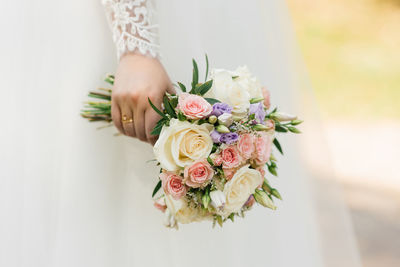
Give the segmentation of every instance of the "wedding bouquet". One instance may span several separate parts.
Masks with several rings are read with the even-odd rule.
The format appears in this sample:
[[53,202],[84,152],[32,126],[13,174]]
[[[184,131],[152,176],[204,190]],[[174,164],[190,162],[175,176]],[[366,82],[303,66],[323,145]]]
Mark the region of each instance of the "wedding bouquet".
[[[159,136],[154,148],[155,157],[161,168],[158,182],[153,191],[154,206],[166,214],[166,227],[178,227],[178,222],[183,224],[206,220],[212,220],[221,226],[229,219],[234,221],[235,216],[243,216],[256,202],[275,211],[274,198],[281,199],[281,195],[266,178],[266,171],[277,177],[276,159],[271,152],[273,145],[282,154],[282,148],[276,137],[276,132],[284,132],[301,133],[295,126],[302,122],[293,116],[270,109],[270,94],[249,71],[247,67],[240,67],[233,71],[214,69],[210,71],[210,79],[208,80],[208,60],[206,56],[206,75],[204,83],[199,82],[199,73],[197,63],[193,59],[193,75],[190,90],[182,83],[176,83],[182,92],[176,95],[167,93],[163,100],[163,109],[159,109],[148,99],[150,105],[161,117],[151,133]],[[92,121],[111,121],[111,89],[102,89],[103,92],[90,92],[89,96],[106,101],[88,102],[86,109],[82,111],[82,116]],[[105,80],[113,85],[114,77],[110,74]]]

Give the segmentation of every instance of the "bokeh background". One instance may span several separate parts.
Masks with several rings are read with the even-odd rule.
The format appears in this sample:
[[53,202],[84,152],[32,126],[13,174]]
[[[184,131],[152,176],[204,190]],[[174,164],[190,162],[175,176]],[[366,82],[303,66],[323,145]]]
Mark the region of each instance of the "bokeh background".
[[[400,0],[337,0],[333,1],[323,0],[287,0],[297,38],[316,96],[322,116],[323,128],[330,150],[334,172],[343,189],[345,200],[350,208],[352,218],[364,267],[400,267],[400,42]],[[317,171],[324,172],[323,164],[318,161],[318,154],[309,161],[313,162]]]

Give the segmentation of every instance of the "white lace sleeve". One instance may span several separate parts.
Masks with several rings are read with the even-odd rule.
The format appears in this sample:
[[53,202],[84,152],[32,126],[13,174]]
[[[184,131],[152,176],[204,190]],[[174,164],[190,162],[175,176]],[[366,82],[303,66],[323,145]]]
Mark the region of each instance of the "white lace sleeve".
[[154,57],[159,57],[159,48],[157,32],[158,28],[158,25],[154,24],[154,10],[151,0],[102,0],[113,34],[113,39],[117,47],[118,57],[129,51],[137,51],[143,54],[148,54]]

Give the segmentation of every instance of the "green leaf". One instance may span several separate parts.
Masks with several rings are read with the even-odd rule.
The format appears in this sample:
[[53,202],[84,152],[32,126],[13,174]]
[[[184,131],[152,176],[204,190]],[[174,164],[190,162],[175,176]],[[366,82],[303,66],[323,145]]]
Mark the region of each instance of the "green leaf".
[[107,75],[105,79],[105,83],[106,82],[110,84],[113,85],[114,83],[115,78],[114,75]]
[[204,83],[200,86],[197,89],[196,87],[196,92],[200,94],[202,96],[206,94],[211,88],[212,86],[213,80],[210,80]]
[[282,126],[277,124],[276,126],[275,124],[275,130],[278,132],[288,132],[288,130]]
[[151,101],[149,97],[148,100],[150,105],[153,109],[154,110],[161,116],[162,116],[162,117],[167,119],[167,116],[156,107],[155,106]]
[[209,63],[207,54],[205,54],[206,62],[206,68],[205,81],[207,81],[209,68]]
[[193,91],[198,83],[198,67],[196,61],[193,59],[192,58],[193,68],[192,85],[192,91]]
[[111,95],[102,94],[102,93],[93,92],[89,92],[88,96],[94,98],[106,100],[111,100]]
[[187,118],[186,117],[182,112],[178,112],[178,119],[181,121],[186,121]]
[[233,81],[234,80],[238,78],[240,76],[232,76]]
[[187,90],[184,84],[183,84],[179,82],[177,82],[179,86],[183,92],[186,92]]
[[277,138],[274,138],[273,143],[280,153],[283,155],[283,151],[281,146]]
[[154,197],[161,187],[162,183],[160,179],[159,181],[155,187],[152,194],[152,197]]
[[170,99],[170,103],[173,109],[174,108],[175,109],[177,107],[178,103],[178,97],[174,97]]
[[165,121],[166,120],[163,119],[159,120],[155,127],[153,129],[151,133],[151,135],[159,135],[161,132],[163,126],[164,126]]
[[175,111],[169,101],[168,97],[166,96],[164,96],[163,101],[165,110],[171,117],[176,118],[177,118],[176,112]]
[[203,98],[212,105],[216,103],[219,103],[220,101],[216,99],[212,98]]

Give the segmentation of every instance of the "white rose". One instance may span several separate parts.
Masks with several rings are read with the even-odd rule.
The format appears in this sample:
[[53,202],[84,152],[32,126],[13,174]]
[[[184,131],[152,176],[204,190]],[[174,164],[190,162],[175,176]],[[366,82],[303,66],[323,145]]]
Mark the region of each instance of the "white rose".
[[170,196],[166,195],[166,202],[167,208],[169,212],[177,222],[184,224],[191,223],[191,222],[200,221],[205,218],[207,218],[202,215],[204,215],[199,208],[195,208],[189,205],[188,204],[184,198],[178,199],[180,200],[175,200]]
[[250,99],[251,98],[249,93],[240,83],[236,82],[236,79],[232,79],[233,76],[237,76],[236,73],[230,71],[219,69],[215,69],[211,71],[211,77],[213,80],[212,88],[211,88],[209,96],[217,99],[232,106],[232,107],[239,106],[243,108],[248,108]]
[[250,195],[254,193],[256,188],[262,183],[263,179],[260,172],[254,169],[250,169],[249,165],[245,165],[236,172],[230,181],[225,184],[224,193],[226,197],[226,201],[224,209],[224,215],[228,217],[230,213],[234,212],[238,212],[246,202],[250,196]]
[[251,74],[247,66],[242,66],[237,68],[235,72],[238,77],[239,75],[239,77],[235,79],[235,82],[240,84],[242,88],[244,88],[249,94],[251,99],[252,98],[258,98],[263,97],[262,88],[260,83],[256,77]]
[[228,126],[232,125],[233,121],[232,114],[228,113],[225,113],[221,114],[218,118],[219,125],[220,124],[225,125],[226,127],[230,127]]
[[156,143],[153,149],[157,160],[160,162],[162,168],[168,171],[175,171],[186,166],[191,164],[195,160],[207,158],[212,150],[213,142],[210,136],[210,132],[214,129],[212,125],[205,123],[201,125],[193,124],[186,121],[180,121],[176,119],[171,119],[169,127],[164,126]]

